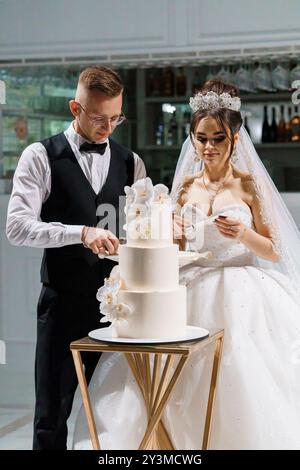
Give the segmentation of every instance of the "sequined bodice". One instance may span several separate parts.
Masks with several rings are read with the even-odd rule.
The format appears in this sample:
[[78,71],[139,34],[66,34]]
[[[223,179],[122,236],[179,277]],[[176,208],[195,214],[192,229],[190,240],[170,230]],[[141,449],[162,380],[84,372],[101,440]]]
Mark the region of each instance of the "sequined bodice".
[[214,211],[212,216],[208,217],[198,206],[187,205],[182,208],[182,214],[186,220],[192,223],[196,220],[196,224],[194,226],[194,230],[197,235],[195,239],[188,242],[186,249],[192,251],[201,252],[212,251],[212,259],[201,259],[196,263],[202,266],[242,266],[255,264],[255,257],[245,245],[237,240],[225,237],[219,232],[213,220],[217,215],[225,215],[231,218],[238,219],[247,226],[253,228],[253,218],[250,208],[244,203],[234,203],[225,206]]

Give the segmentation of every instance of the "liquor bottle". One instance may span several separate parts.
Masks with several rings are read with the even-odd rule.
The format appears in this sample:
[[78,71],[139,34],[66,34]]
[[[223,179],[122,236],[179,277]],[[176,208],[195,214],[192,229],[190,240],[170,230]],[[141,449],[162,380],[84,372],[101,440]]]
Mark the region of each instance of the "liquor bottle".
[[285,131],[286,135],[286,141],[289,142],[291,141],[291,127],[292,113],[292,109],[289,105],[288,110],[288,118],[286,123],[286,127]]
[[173,135],[172,130],[170,126],[169,124],[169,126],[166,130],[165,136],[166,138],[166,142],[165,142],[167,146],[173,146]]
[[276,108],[274,107],[272,107],[272,120],[270,128],[270,142],[272,142],[272,143],[277,141],[277,131],[276,114]]
[[179,67],[178,72],[176,78],[176,92],[177,96],[184,96],[186,95],[187,81],[185,73],[183,67]]
[[161,71],[158,69],[156,69],[152,71],[151,75],[151,79],[150,86],[149,86],[151,94],[150,96],[160,96],[161,94]]
[[163,76],[163,86],[162,93],[163,91],[163,96],[174,96],[174,74],[171,68],[172,67],[168,67],[164,69]]
[[146,73],[146,96],[153,96],[153,92],[154,76],[154,71],[152,70],[147,70]]
[[198,70],[196,69],[194,73],[194,76],[192,86],[192,94],[194,95],[201,89],[202,83],[201,85],[201,80],[200,75]]
[[264,115],[262,129],[262,137],[261,139],[262,143],[266,143],[270,142],[270,127],[268,121],[268,117],[267,106],[264,106]]
[[162,122],[160,122],[157,127],[157,129],[155,133],[155,142],[157,146],[159,146],[163,145],[164,131],[164,126]]
[[280,108],[280,119],[277,128],[277,142],[286,142],[286,124],[284,116],[284,105],[281,105]]
[[248,124],[248,118],[246,115],[244,118],[244,126],[249,135],[250,139],[251,138],[251,134]]
[[175,111],[172,116],[171,120],[170,121],[170,128],[172,136],[172,145],[178,145],[178,126],[176,116],[176,111]]
[[295,106],[294,109],[295,114],[291,120],[291,141],[294,142],[299,142],[300,140],[300,117],[298,113],[298,106]]
[[184,140],[189,136],[190,132],[190,113],[186,111],[184,114],[184,117],[182,125],[182,139]]
[[166,137],[166,145],[169,146],[174,146],[178,144],[178,126],[175,111],[174,113],[170,119],[166,131],[165,135]]

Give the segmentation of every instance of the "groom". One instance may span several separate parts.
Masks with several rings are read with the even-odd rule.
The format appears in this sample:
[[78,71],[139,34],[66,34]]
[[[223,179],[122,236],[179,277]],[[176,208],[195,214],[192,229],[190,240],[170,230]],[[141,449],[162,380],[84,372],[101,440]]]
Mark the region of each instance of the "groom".
[[[94,66],[81,71],[74,101],[70,100],[70,108],[74,120],[66,131],[29,146],[23,152],[14,176],[14,185],[8,209],[7,226],[7,236],[11,244],[45,248],[41,269],[42,288],[37,309],[38,321],[35,372],[36,400],[34,426],[33,449],[66,449],[67,433],[67,420],[70,415],[77,379],[69,347],[71,341],[87,335],[89,331],[101,327],[99,308],[96,293],[113,266],[106,260],[100,260],[97,255],[106,251],[112,254],[118,249],[118,238],[105,227],[98,228],[97,208],[102,204],[111,204],[118,214],[119,196],[124,195],[124,187],[145,176],[145,166],[136,154],[109,138],[115,128],[125,120],[122,110],[123,85],[118,74],[107,67]],[[84,357],[87,380],[91,377],[99,357],[94,353]]]

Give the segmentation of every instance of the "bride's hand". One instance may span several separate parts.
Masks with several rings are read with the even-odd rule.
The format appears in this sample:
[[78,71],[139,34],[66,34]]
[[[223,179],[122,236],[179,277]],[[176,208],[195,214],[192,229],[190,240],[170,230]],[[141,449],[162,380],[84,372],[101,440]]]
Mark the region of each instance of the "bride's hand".
[[232,219],[228,217],[224,216],[218,216],[214,222],[216,225],[220,233],[224,236],[228,238],[233,238],[238,240],[242,239],[248,227],[237,219]]

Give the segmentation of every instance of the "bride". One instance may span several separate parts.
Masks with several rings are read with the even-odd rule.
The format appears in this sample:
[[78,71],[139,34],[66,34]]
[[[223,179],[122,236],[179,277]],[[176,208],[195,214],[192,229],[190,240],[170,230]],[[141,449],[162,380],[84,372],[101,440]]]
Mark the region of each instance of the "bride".
[[[264,168],[242,123],[238,89],[220,80],[210,80],[190,102],[193,111],[190,136],[183,145],[172,188],[172,197],[176,204],[175,229],[181,248],[200,252],[210,250],[214,256],[210,259],[201,258],[198,262],[183,268],[180,273],[181,283],[186,284],[188,293],[188,324],[208,328],[225,328],[223,356],[219,375],[210,446],[211,449],[300,449],[300,369],[299,365],[300,315],[300,241],[297,229],[278,192]],[[140,392],[122,355],[116,353],[102,356],[89,387],[101,444],[104,449],[136,449],[146,428],[146,414]],[[164,423],[177,449],[199,449],[204,426],[205,403],[211,367],[212,351],[208,348],[205,354],[192,356],[178,383],[164,415]],[[74,437],[74,449],[91,448],[85,419],[82,409],[77,419]],[[200,230],[204,231],[204,237],[197,236]]]

